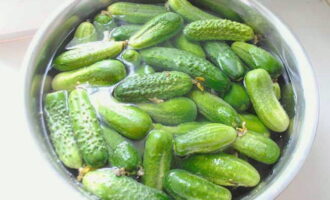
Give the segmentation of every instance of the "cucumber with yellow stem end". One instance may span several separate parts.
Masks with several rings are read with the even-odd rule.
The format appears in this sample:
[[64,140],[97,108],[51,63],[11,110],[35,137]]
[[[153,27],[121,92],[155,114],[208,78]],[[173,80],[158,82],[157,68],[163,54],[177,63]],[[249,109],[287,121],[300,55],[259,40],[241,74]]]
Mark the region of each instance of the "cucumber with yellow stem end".
[[233,83],[231,89],[224,95],[223,99],[234,108],[239,112],[243,112],[247,110],[250,107],[251,103],[248,95],[245,89],[242,85],[235,83]]
[[250,114],[241,114],[239,115],[241,119],[241,120],[245,122],[245,126],[247,129],[247,130],[255,132],[260,134],[266,137],[268,137],[270,136],[270,132],[267,128],[260,120],[256,115]]
[[203,49],[198,42],[194,42],[187,40],[185,36],[182,34],[176,38],[175,42],[175,46],[179,49],[187,51],[196,55],[200,57],[204,58],[206,57]]

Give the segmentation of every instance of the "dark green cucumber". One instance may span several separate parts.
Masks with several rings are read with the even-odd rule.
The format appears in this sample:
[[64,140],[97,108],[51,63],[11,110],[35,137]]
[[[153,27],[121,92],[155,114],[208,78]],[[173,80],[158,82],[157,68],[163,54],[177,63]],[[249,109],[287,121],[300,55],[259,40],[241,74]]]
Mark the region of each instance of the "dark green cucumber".
[[158,190],[149,187],[137,182],[137,181],[132,178],[124,176],[117,176],[117,169],[110,169],[106,168],[104,169],[99,169],[88,173],[84,176],[83,181],[83,186],[85,189],[98,197],[103,200],[169,200],[170,198],[164,193]]
[[213,123],[205,125],[189,132],[183,135],[175,137],[174,142],[174,150],[177,156],[186,156],[195,153],[208,153],[216,151],[224,148],[231,144],[235,141],[237,135],[236,130],[232,127],[221,124]]
[[158,130],[152,130],[149,134],[146,140],[145,149],[143,159],[143,166],[144,170],[143,183],[148,186],[154,188],[162,190],[163,186],[163,181],[165,176],[170,169],[172,158],[172,135],[164,131]]
[[206,81],[202,83],[206,86],[216,90],[220,92],[224,92],[229,88],[231,83],[228,77],[210,62],[189,52],[173,48],[156,47],[141,51],[142,59],[147,63],[153,66],[157,66],[163,68],[167,70],[172,70],[181,71],[186,73],[190,75],[194,78],[199,77],[203,77]]
[[286,83],[283,87],[281,91],[281,103],[283,106],[283,107],[287,113],[290,118],[292,118],[295,116],[295,112],[296,106],[295,107],[296,101],[296,97],[292,83]]
[[284,132],[288,128],[290,120],[287,114],[280,103],[277,99],[274,91],[273,90],[273,83],[269,74],[266,70],[262,69],[256,69],[247,73],[244,80],[246,89],[248,93],[254,108],[259,118],[267,127],[273,131],[278,132]]
[[180,72],[170,71],[172,72],[162,72],[129,77],[122,82],[115,88],[114,93],[115,98],[123,102],[136,102],[147,101],[154,98],[161,99],[169,99],[175,97],[182,96],[186,94],[191,90],[192,86],[192,80],[187,74]]
[[113,31],[111,33],[111,37],[116,41],[124,41],[129,39],[135,33],[140,30],[142,26],[138,25],[133,25],[127,24],[129,25],[123,25],[113,29]]
[[138,104],[138,107],[147,112],[155,122],[167,125],[177,125],[186,122],[194,121],[196,119],[197,115],[197,110],[196,106],[194,102],[188,98],[183,97],[179,97],[177,98],[171,99],[165,102],[157,103],[144,103]]
[[112,85],[118,82],[126,77],[126,70],[124,65],[120,61],[114,60],[103,60],[105,61],[100,61],[90,66],[82,68],[67,72],[58,73],[54,78],[52,82],[52,88],[55,90],[71,90],[75,89],[77,85],[84,84],[89,84],[95,86],[107,86]]
[[266,137],[258,133],[252,132],[253,131],[248,131],[242,136],[238,137],[234,143],[233,144],[234,149],[235,149],[239,152],[253,159],[263,163],[266,164],[273,164],[279,159],[280,153],[280,149],[278,145],[272,140],[268,137]]
[[164,186],[167,192],[176,199],[182,199],[205,200],[231,200],[231,192],[227,189],[218,185],[213,184],[205,179],[190,173],[184,170],[174,169],[169,172],[166,176]]
[[223,42],[209,41],[211,42],[205,42],[203,46],[209,59],[221,69],[225,74],[233,80],[240,80],[244,77],[246,67],[240,59],[233,51],[230,47],[230,46]]
[[141,63],[141,55],[136,51],[132,49],[128,49],[126,50],[122,53],[121,58],[125,61],[129,63],[131,63],[135,66],[139,66]]
[[219,185],[228,186],[232,186],[236,187],[240,186],[247,187],[253,187],[257,185],[260,180],[260,176],[257,170],[251,165],[247,162],[232,155],[221,153],[217,154],[208,154],[194,155],[184,160],[182,164],[183,168],[197,175],[201,176],[214,183]]
[[182,34],[178,36],[175,41],[175,46],[179,49],[187,51],[200,57],[205,58],[206,55],[205,54],[203,49],[198,42],[194,42],[187,40],[185,36]]
[[74,34],[74,35],[75,44],[81,44],[96,41],[97,39],[97,35],[96,30],[93,24],[89,22],[82,22],[77,28]]
[[231,47],[234,51],[250,68],[255,69],[261,68],[269,72],[270,75],[274,78],[278,77],[282,73],[283,69],[283,67],[279,60],[276,58],[271,54],[265,50],[252,44],[250,44],[242,42],[234,42]]
[[73,128],[77,142],[81,152],[83,158],[86,164],[91,167],[96,168],[104,166],[108,159],[108,153],[105,141],[103,137],[99,122],[94,108],[91,103],[88,95],[86,90],[82,89],[76,89],[71,92],[69,97],[69,101],[70,115],[72,119]]
[[274,82],[276,83],[273,83],[273,89],[275,93],[277,99],[280,100],[281,98],[281,90],[280,86],[278,82]]
[[184,30],[184,34],[188,39],[197,41],[218,40],[242,41],[250,40],[254,38],[254,34],[253,30],[250,26],[240,23],[228,20],[222,19],[211,19],[207,20],[202,20],[193,22],[187,25]]
[[200,113],[212,122],[218,123],[222,123],[226,125],[231,126],[235,128],[243,126],[242,125],[242,121],[239,116],[238,114],[233,107],[232,107],[222,99],[212,94],[207,92],[203,92],[196,90],[195,90],[191,92],[190,96],[194,102],[195,102]]
[[135,71],[136,74],[142,75],[147,74],[151,74],[155,73],[155,71],[150,65],[146,64],[142,64],[141,66],[137,67],[137,69]]
[[241,119],[241,120],[245,122],[245,126],[248,130],[259,133],[264,136],[267,137],[271,136],[270,135],[270,133],[266,126],[262,123],[258,117],[252,114],[241,114],[239,115]]
[[231,89],[224,95],[223,99],[234,108],[239,112],[241,112],[245,111],[250,107],[251,103],[248,95],[245,89],[242,85],[235,83],[233,83]]
[[67,167],[76,169],[81,168],[83,164],[81,154],[75,139],[74,134],[73,128],[71,123],[71,119],[69,115],[68,99],[68,95],[67,91],[57,91],[59,92],[50,93],[46,95],[45,100],[45,106],[44,108],[45,112],[45,116],[47,123],[48,128],[50,132],[50,136],[56,152],[59,158],[63,163]]
[[143,25],[141,29],[132,36],[129,40],[129,46],[130,46],[136,49],[141,49],[153,46],[161,43],[167,40],[175,35],[182,29],[183,25],[183,19],[177,14],[170,12],[168,12],[155,17],[144,25]]
[[56,57],[53,63],[55,69],[62,71],[68,71],[76,69],[90,65],[107,58],[112,58],[118,55],[122,50],[124,46],[124,42],[103,42],[95,44],[91,43],[78,48],[66,51],[62,53]]
[[115,21],[109,12],[105,11],[102,11],[101,13],[95,16],[93,24],[94,24],[96,31],[98,35],[98,39],[100,40],[104,39],[104,34],[107,30],[110,33],[117,25]]
[[194,130],[200,127],[210,123],[211,122],[185,122],[187,123],[183,123],[176,126],[167,126],[160,124],[154,124],[154,129],[161,130],[171,133],[173,135],[182,135]]

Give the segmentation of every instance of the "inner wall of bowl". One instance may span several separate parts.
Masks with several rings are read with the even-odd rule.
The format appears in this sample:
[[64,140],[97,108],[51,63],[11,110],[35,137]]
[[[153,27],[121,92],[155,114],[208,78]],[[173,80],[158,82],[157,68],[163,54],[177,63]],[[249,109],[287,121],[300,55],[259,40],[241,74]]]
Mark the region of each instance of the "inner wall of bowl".
[[[112,0],[83,0],[76,1],[68,5],[59,15],[54,18],[49,26],[45,27],[43,35],[40,39],[39,44],[33,53],[30,66],[34,66],[28,71],[28,85],[26,86],[29,93],[29,97],[28,102],[30,119],[34,129],[34,133],[37,137],[45,153],[47,153],[57,170],[73,185],[79,184],[58,160],[54,151],[46,134],[43,119],[39,113],[43,111],[41,105],[42,99],[41,94],[50,89],[50,77],[44,77],[47,65],[49,68],[49,61],[54,55],[60,45],[59,42],[62,42],[67,36],[79,23],[113,2]],[[274,23],[270,18],[256,9],[254,4],[249,1],[241,0],[216,0],[214,1],[225,2],[234,10],[239,13],[246,22],[265,37],[265,42],[266,48],[281,58],[286,70],[284,78],[292,83],[295,93],[296,104],[295,109],[296,114],[292,121],[289,132],[290,138],[281,158],[274,168],[273,172],[257,187],[253,190],[243,199],[253,199],[268,189],[279,177],[278,175],[287,164],[288,160],[290,160],[302,126],[300,126],[302,121],[305,107],[304,103],[304,95],[296,59],[294,53],[288,45]],[[74,187],[80,189],[79,187]]]

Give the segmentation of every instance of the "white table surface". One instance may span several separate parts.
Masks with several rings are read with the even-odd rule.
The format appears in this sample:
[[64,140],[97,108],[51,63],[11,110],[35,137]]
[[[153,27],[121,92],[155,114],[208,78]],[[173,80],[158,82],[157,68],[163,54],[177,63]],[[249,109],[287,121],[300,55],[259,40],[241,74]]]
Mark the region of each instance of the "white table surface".
[[[19,79],[18,72],[23,56],[35,30],[50,12],[66,0],[14,0],[8,1],[0,0],[0,89],[1,93],[0,114],[1,127],[0,148],[0,191],[1,199],[12,199],[57,200],[67,192],[66,186],[60,179],[50,179],[56,176],[46,169],[48,165],[43,159],[30,136],[26,132],[24,126],[20,126],[17,115],[20,111],[17,105],[21,105],[18,92],[18,85]],[[321,103],[319,127],[313,148],[303,168],[287,189],[279,196],[277,200],[330,200],[330,160],[328,154],[330,150],[330,135],[328,131],[330,127],[327,117],[330,112],[330,95],[329,90],[330,86],[330,7],[325,0],[259,0],[269,8],[288,25],[301,42],[310,58],[313,65],[319,86]],[[16,21],[9,23],[8,15],[13,19],[13,13],[18,13]],[[79,199],[78,195],[70,199]]]

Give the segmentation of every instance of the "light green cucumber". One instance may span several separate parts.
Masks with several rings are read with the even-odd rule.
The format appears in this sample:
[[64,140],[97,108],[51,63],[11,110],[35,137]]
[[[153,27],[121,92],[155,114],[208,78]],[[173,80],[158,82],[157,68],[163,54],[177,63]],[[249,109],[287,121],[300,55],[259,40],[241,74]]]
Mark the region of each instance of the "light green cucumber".
[[129,25],[124,25],[114,28],[112,32],[111,33],[111,38],[112,38],[116,41],[123,41],[127,40],[138,31],[140,30],[142,26],[138,25],[128,24]]
[[194,42],[187,40],[185,36],[182,34],[178,36],[175,41],[175,46],[179,49],[187,51],[196,55],[200,57],[205,58],[206,55],[205,54],[203,49],[198,42]]
[[94,21],[93,23],[97,33],[99,41],[104,39],[104,35],[106,31],[110,33],[117,25],[115,21],[109,12],[105,11],[101,11],[101,13],[95,16]]
[[280,100],[281,98],[281,90],[280,86],[278,82],[274,82],[276,83],[273,83],[273,88],[277,99]]
[[235,83],[233,83],[231,89],[224,95],[223,99],[234,108],[239,112],[241,112],[245,111],[250,107],[251,103],[248,95],[245,89],[242,85]]
[[74,34],[75,45],[76,44],[81,44],[96,41],[97,39],[97,35],[96,30],[93,24],[89,22],[82,22],[77,28]]
[[259,133],[264,136],[267,137],[271,136],[270,135],[270,132],[267,127],[263,124],[257,116],[252,114],[241,114],[239,115],[241,119],[241,120],[245,122],[245,126],[247,129],[247,130]]
[[128,49],[124,51],[121,56],[123,60],[129,63],[131,63],[135,65],[135,66],[139,66],[141,63],[141,55],[136,51],[132,49]]
[[180,124],[176,126],[167,126],[160,124],[154,124],[154,129],[161,130],[163,130],[172,134],[173,135],[182,135],[194,130],[200,127],[210,123],[211,122],[199,122],[193,121],[195,122],[188,122]]
[[141,66],[137,67],[137,69],[135,71],[136,74],[142,75],[147,74],[151,74],[155,73],[155,70],[152,68],[153,67],[147,64],[142,64]]

